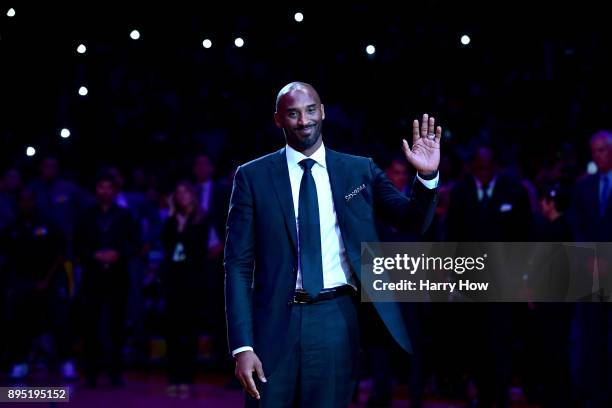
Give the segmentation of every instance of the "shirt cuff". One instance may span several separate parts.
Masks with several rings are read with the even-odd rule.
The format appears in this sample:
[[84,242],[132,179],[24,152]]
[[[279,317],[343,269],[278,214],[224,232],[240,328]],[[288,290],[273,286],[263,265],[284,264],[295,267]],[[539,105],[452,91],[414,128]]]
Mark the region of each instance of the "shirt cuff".
[[439,178],[439,171],[434,178],[430,180],[426,180],[420,177],[417,172],[416,178],[425,186],[425,187],[429,189],[433,189],[437,187],[438,186]]
[[232,351],[232,357],[234,357],[239,353],[245,351],[254,351],[254,349],[250,346],[242,346],[244,347],[240,347]]

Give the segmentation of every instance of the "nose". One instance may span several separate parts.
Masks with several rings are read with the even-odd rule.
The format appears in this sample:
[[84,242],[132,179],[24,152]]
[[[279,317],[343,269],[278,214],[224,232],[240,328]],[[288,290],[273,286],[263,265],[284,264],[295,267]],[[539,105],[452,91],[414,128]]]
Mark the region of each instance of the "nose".
[[304,126],[306,125],[308,121],[305,116],[304,114],[300,114],[298,118],[298,125],[300,126]]

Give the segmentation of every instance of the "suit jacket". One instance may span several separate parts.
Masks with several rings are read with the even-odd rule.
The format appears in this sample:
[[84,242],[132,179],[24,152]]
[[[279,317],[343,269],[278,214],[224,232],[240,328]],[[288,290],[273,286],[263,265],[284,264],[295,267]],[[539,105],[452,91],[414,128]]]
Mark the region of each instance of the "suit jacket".
[[575,188],[574,197],[570,213],[575,229],[576,241],[583,242],[587,242],[612,241],[612,199],[609,198],[603,217],[600,214],[600,204],[599,175],[590,175],[577,183]]
[[499,175],[496,180],[492,195],[486,209],[482,208],[478,200],[476,183],[472,175],[456,184],[451,192],[448,212],[446,218],[446,241],[453,242],[499,242],[530,241],[533,237],[533,217],[526,189],[517,181],[503,175]]
[[[285,149],[277,151],[239,167],[235,176],[228,217],[224,264],[225,272],[226,310],[230,351],[243,346],[253,346],[269,374],[273,371],[280,357],[286,354],[294,339],[287,338],[292,299],[295,289],[298,265],[296,221]],[[382,171],[369,158],[347,155],[326,148],[326,161],[335,209],[348,260],[355,277],[359,281],[361,242],[379,241],[373,215],[379,215],[400,227],[423,231],[433,216],[437,199],[437,189],[430,190],[417,181],[410,197],[406,197],[397,191]],[[378,313],[397,342],[407,351],[411,351],[410,341],[397,303],[374,303]],[[349,196],[358,186],[366,185],[357,195]]]

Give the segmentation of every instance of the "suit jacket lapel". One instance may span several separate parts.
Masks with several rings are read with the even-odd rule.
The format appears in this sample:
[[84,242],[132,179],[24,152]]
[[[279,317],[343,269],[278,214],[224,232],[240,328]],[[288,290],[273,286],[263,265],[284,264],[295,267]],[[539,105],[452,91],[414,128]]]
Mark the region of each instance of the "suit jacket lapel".
[[345,163],[340,159],[335,151],[326,148],[326,163],[331,187],[334,206],[340,227],[342,232],[344,223],[345,197],[346,192],[347,174]]
[[270,172],[272,183],[274,187],[275,193],[282,211],[288,234],[289,235],[296,254],[297,256],[297,242],[296,219],[294,209],[292,193],[290,180],[286,157],[285,148],[282,148],[275,154],[270,162]]

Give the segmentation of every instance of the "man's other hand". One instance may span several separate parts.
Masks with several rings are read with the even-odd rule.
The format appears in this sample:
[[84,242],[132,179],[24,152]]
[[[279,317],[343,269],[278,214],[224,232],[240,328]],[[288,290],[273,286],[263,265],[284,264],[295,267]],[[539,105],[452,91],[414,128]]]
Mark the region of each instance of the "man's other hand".
[[235,374],[241,384],[248,394],[257,399],[260,399],[260,395],[253,379],[252,373],[256,372],[257,376],[262,383],[267,382],[263,370],[261,361],[253,351],[248,350],[236,354],[235,359],[236,363]]

